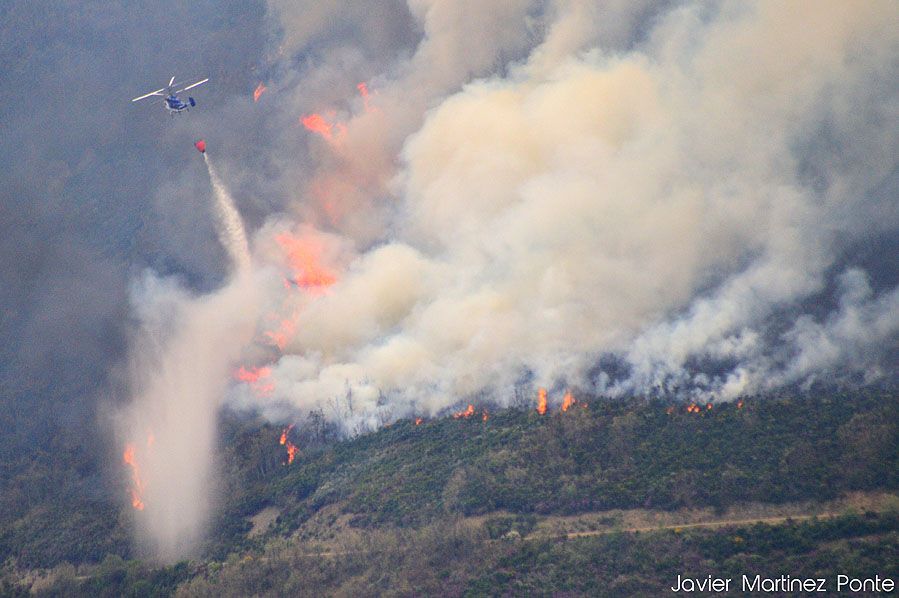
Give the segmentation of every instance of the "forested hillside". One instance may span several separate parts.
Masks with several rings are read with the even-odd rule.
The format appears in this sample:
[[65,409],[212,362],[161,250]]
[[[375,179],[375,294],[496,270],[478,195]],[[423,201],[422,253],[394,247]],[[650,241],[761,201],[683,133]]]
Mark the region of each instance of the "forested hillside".
[[[133,559],[139,555],[127,541],[131,515],[116,495],[63,512],[60,506],[36,496],[24,513],[7,510],[2,535],[6,584],[23,579],[25,572],[55,567],[46,587],[97,595],[172,593],[179,585],[191,594],[264,592],[291,586],[367,593],[380,583],[404,595],[450,588],[449,594],[547,591],[594,592],[599,582],[612,595],[626,587],[658,588],[689,562],[694,571],[738,570],[746,561],[774,567],[772,574],[795,562],[792,570],[824,571],[837,566],[884,572],[895,565],[898,526],[893,495],[899,487],[899,396],[891,391],[848,395],[751,397],[735,403],[691,406],[635,398],[627,401],[583,398],[565,410],[505,409],[476,406],[471,416],[398,421],[375,432],[341,442],[315,414],[290,430],[284,439],[299,448],[292,464],[279,441],[284,428],[234,414],[222,416],[219,506],[204,553],[194,561],[160,569]],[[850,494],[877,497],[876,506],[852,509],[852,502],[838,502]],[[761,522],[764,504],[798,517]],[[648,522],[644,528],[626,523],[638,511]],[[697,517],[697,527],[660,524]],[[717,527],[715,520],[761,521]],[[569,533],[573,521],[588,532],[584,535]]]

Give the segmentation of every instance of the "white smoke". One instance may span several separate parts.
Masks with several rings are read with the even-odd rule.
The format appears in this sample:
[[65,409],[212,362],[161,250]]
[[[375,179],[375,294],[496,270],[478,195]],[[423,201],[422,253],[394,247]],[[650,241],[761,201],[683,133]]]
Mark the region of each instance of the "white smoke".
[[[821,292],[840,251],[867,234],[860,222],[878,210],[866,194],[895,168],[896,142],[894,121],[897,93],[878,84],[895,75],[897,9],[892,4],[789,6],[773,3],[679,7],[654,20],[643,44],[621,51],[645,6],[612,7],[576,2],[552,4],[534,25],[534,3],[508,3],[501,9],[479,3],[467,12],[437,1],[410,5],[425,34],[412,57],[381,82],[376,112],[349,121],[344,144],[331,148],[342,160],[325,168],[329,178],[359,171],[354,164],[395,150],[401,140],[400,160],[380,158],[378,176],[401,203],[389,229],[356,237],[365,244],[379,235],[383,243],[357,258],[327,294],[302,301],[296,329],[275,367],[273,401],[310,409],[351,391],[356,415],[374,423],[386,402],[394,414],[439,410],[479,391],[504,401],[525,371],[540,385],[576,384],[615,394],[689,388],[713,399],[766,388],[775,368],[786,367],[776,379],[788,381],[875,351],[854,350],[829,360],[802,358],[809,334],[789,333],[779,343],[792,346],[805,366],[766,362],[765,324],[785,307]],[[841,138],[843,162],[829,172],[823,190],[810,181],[802,151],[822,129]],[[586,376],[600,354],[619,354],[630,372],[624,379]],[[698,358],[729,359],[741,364],[718,377],[689,371],[687,363]],[[501,55],[526,58],[502,65],[503,74],[471,81]],[[375,199],[354,203],[356,217],[380,212]],[[881,340],[896,334],[893,322],[879,318]],[[877,226],[895,230],[894,215]],[[532,46],[533,35],[542,31],[545,39]]]
[[[393,415],[437,411],[477,392],[504,401],[524,374],[543,386],[576,385],[614,394],[668,391],[723,398],[805,378],[849,362],[876,374],[877,346],[836,351],[831,359],[809,358],[809,315],[771,345],[766,329],[784,310],[820,293],[843,250],[865,238],[876,213],[879,230],[896,230],[899,217],[869,192],[895,170],[896,129],[897,92],[883,82],[895,79],[898,9],[892,3],[791,5],[722,3],[656,12],[644,5],[557,2],[539,12],[533,3],[459,5],[440,1],[410,4],[425,33],[413,56],[378,79],[377,111],[350,119],[343,142],[328,149],[338,157],[316,179],[358,178],[361,163],[378,164],[367,203],[354,198],[351,221],[378,222],[376,231],[336,223],[338,229],[375,249],[359,255],[328,293],[302,301],[292,338],[274,367],[275,395],[268,400],[308,409],[352,393],[355,417],[374,425],[387,407]],[[617,354],[629,372],[623,378],[591,373],[600,355]],[[736,362],[725,373],[694,372],[689,364],[702,359]],[[387,192],[397,199],[387,228],[377,198]],[[896,336],[894,321],[869,316],[878,322],[880,341]],[[878,314],[889,301],[884,294],[859,310]],[[479,80],[503,56],[518,57]]]
[[[360,3],[270,1],[272,15],[281,19],[280,61],[266,99],[280,128],[270,150],[289,208],[265,221],[252,238],[253,271],[212,296],[195,298],[155,280],[136,293],[148,331],[137,346],[139,403],[132,420],[171,428],[171,459],[153,468],[195,492],[208,473],[214,414],[224,395],[274,417],[321,408],[351,433],[411,414],[434,414],[473,397],[507,403],[524,384],[560,390],[569,386],[620,395],[663,391],[717,399],[842,374],[868,381],[897,374],[885,360],[899,333],[896,280],[878,281],[851,262],[851,251],[875,235],[896,235],[895,186],[898,110],[899,6],[895,2],[717,3],[410,0],[403,19],[415,24],[401,48],[372,32],[323,42],[318,28],[303,25],[303,8],[314,5],[315,22],[330,27],[338,16],[364,32],[368,11]],[[176,539],[196,536],[195,513],[151,494],[170,483],[148,479],[146,520],[163,531],[152,537],[166,550],[177,553]],[[249,264],[245,238],[228,232],[233,221],[223,186],[218,185],[224,243],[236,264]],[[269,366],[272,390],[228,382],[228,371],[239,358],[248,366]],[[340,133],[325,139],[299,129],[300,115],[320,110]],[[370,105],[340,93],[364,78],[371,84]],[[308,156],[282,155],[301,135],[308,141]],[[394,3],[372,17],[375,23],[393,22]],[[153,499],[172,512],[153,521]],[[183,394],[199,397],[187,414]],[[188,438],[194,424],[205,430],[199,439]],[[191,482],[177,472],[193,463]],[[617,367],[600,367],[611,354]]]
[[228,191],[206,157],[213,189],[215,229],[231,260],[234,275],[224,289],[202,296],[191,295],[174,279],[162,279],[150,271],[135,284],[130,297],[140,326],[130,345],[129,384],[133,394],[131,404],[117,417],[118,430],[124,444],[133,445],[140,483],[139,494],[144,507],[136,516],[143,548],[151,555],[170,562],[194,553],[202,538],[209,511],[209,501],[215,488],[211,462],[215,452],[217,415],[226,393],[231,369],[240,356],[240,348],[251,340],[256,319],[255,286],[249,275],[250,256],[242,220]]

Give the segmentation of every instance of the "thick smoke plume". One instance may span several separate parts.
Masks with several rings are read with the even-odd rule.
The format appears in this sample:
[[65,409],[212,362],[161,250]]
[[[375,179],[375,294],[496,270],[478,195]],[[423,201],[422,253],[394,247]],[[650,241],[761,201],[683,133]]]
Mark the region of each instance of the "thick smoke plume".
[[[896,374],[886,363],[899,327],[895,306],[896,279],[858,269],[852,252],[876,235],[894,234],[899,223],[895,207],[897,93],[895,89],[898,9],[892,3],[791,5],[722,3],[682,6],[579,2],[457,3],[431,2],[409,4],[424,34],[413,53],[372,78],[372,110],[348,109],[340,139],[309,140],[319,159],[295,205],[304,219],[354,242],[358,250],[328,292],[294,299],[289,337],[272,363],[275,391],[261,400],[244,388],[236,396],[279,413],[284,402],[303,410],[325,406],[351,430],[412,413],[434,413],[473,395],[508,402],[521,385],[584,389],[612,394],[660,393],[722,399],[789,384],[831,379],[874,380]],[[282,94],[298,93],[339,67],[325,57],[320,69],[302,73]]]
[[[895,2],[737,3],[431,0],[385,3],[373,14],[366,3],[270,1],[270,14],[279,21],[263,97],[248,91],[239,113],[271,135],[248,156],[235,156],[227,171],[256,199],[250,261],[230,208],[221,211],[223,241],[235,263],[252,271],[211,296],[193,297],[171,282],[148,276],[133,293],[145,331],[135,345],[137,401],[128,429],[153,425],[157,447],[149,450],[145,518],[163,552],[172,553],[198,534],[213,442],[213,414],[224,398],[284,420],[319,408],[351,434],[403,416],[435,414],[478,399],[504,404],[547,387],[550,404],[560,402],[566,388],[611,394],[652,393],[717,400],[794,384],[896,380],[899,286],[888,258],[865,249],[899,233],[897,206],[899,7]],[[266,374],[265,384],[232,379],[236,367]],[[227,195],[210,165],[217,198],[227,208]]]

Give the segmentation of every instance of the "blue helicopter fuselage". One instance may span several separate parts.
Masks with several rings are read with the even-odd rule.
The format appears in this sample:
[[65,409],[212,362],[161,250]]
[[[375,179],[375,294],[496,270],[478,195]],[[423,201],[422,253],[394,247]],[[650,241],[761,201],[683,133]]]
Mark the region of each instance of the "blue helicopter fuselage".
[[173,93],[165,98],[165,108],[171,113],[179,113],[196,105],[196,103],[192,97],[189,97],[187,103],[184,102]]

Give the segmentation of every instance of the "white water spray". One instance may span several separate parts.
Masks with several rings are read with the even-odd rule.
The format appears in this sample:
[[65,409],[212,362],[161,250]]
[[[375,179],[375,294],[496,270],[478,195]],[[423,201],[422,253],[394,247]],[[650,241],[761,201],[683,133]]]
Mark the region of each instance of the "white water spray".
[[215,211],[218,222],[217,231],[220,240],[226,248],[233,264],[240,274],[249,271],[250,255],[247,238],[240,215],[228,190],[219,177],[208,155],[204,151],[203,155],[212,184],[215,196]]
[[235,276],[220,290],[201,296],[194,296],[174,279],[162,279],[150,272],[132,288],[132,305],[142,325],[130,346],[130,388],[134,401],[119,417],[118,426],[123,443],[131,446],[141,481],[139,494],[144,508],[135,516],[141,548],[167,563],[195,554],[206,526],[215,489],[214,461],[217,413],[227,391],[230,372],[243,347],[252,337],[256,315],[254,287],[250,282],[250,254],[245,229],[230,193],[204,154],[214,193],[214,209],[217,235],[227,250]]

